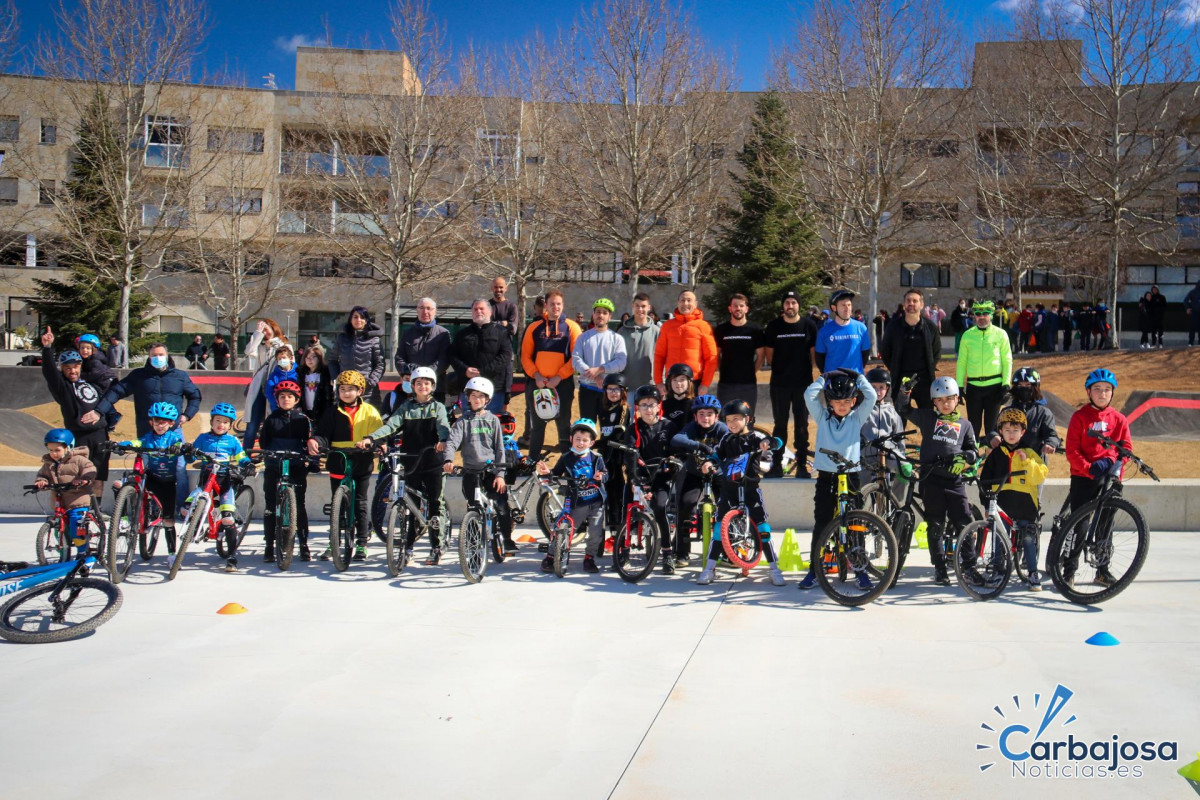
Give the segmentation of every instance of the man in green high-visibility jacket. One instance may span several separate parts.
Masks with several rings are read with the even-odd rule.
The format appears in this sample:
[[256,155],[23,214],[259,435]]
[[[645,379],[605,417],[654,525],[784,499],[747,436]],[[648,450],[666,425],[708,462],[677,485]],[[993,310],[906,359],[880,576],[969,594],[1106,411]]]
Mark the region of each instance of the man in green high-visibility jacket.
[[968,419],[976,431],[991,431],[997,416],[1009,397],[1012,371],[1012,353],[1009,338],[1004,331],[991,325],[995,307],[992,301],[979,301],[971,307],[976,325],[964,333],[960,343],[957,360],[957,382],[963,388]]

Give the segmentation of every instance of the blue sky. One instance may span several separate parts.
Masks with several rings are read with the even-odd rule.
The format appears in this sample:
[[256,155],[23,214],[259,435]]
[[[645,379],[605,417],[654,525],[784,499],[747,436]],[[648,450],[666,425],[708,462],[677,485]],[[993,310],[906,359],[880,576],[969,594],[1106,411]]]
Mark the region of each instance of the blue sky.
[[[328,19],[336,45],[362,46],[365,37],[373,47],[389,47],[385,18],[387,0],[357,0],[335,4],[313,0],[292,0],[286,3],[208,0],[213,22],[205,52],[206,71],[231,70],[243,76],[247,85],[263,86],[262,76],[274,72],[279,88],[293,88],[295,44],[319,43]],[[703,0],[690,4],[700,31],[712,44],[735,57],[741,90],[763,89],[771,48],[779,46],[791,32],[800,4],[790,2]],[[566,2],[539,3],[528,0],[435,0],[434,6],[456,48],[472,42],[482,46],[501,45],[507,41],[517,41],[538,29],[549,34],[570,24],[580,5]],[[55,25],[49,6],[58,0],[17,0],[24,44],[31,46],[39,34],[51,33]],[[963,0],[955,6],[966,26],[1004,23],[1003,5],[1013,0]]]

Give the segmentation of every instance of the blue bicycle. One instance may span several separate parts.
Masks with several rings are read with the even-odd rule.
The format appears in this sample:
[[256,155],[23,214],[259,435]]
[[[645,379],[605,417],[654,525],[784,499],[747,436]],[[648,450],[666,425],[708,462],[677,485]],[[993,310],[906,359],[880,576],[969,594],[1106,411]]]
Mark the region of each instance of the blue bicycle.
[[111,582],[88,576],[97,563],[94,557],[82,553],[73,561],[41,566],[30,566],[25,562],[0,563],[0,597],[10,597],[0,608],[0,638],[17,643],[46,643],[70,640],[89,633],[113,617],[122,605],[122,591]]

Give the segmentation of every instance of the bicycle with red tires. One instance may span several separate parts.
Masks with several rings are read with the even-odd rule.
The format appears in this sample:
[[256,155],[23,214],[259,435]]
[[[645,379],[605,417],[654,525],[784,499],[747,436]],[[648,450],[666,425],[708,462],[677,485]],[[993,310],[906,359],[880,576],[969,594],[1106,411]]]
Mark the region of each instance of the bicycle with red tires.
[[607,441],[606,446],[636,456],[635,472],[630,481],[630,500],[625,504],[623,523],[613,542],[612,558],[614,568],[623,580],[636,584],[652,572],[660,554],[661,546],[661,534],[648,499],[652,482],[664,470],[669,469],[668,459],[647,463],[637,456],[638,451],[634,448],[616,441]]
[[[245,534],[254,507],[255,497],[253,488],[242,482],[244,476],[229,462],[216,459],[202,452],[192,451],[191,456],[205,464],[200,475],[198,488],[189,496],[184,521],[184,530],[177,543],[176,551],[171,559],[168,580],[174,580],[182,565],[184,555],[190,544],[207,540],[215,540],[218,555],[226,560],[232,557]],[[221,533],[221,512],[219,506],[223,477],[240,485],[235,490],[235,540],[231,545]],[[253,471],[253,464],[249,464],[249,469]]]
[[[163,530],[162,519],[163,506],[160,500],[147,488],[144,455],[151,453],[163,455],[164,450],[133,446],[122,447],[113,442],[107,448],[115,455],[136,454],[133,465],[113,486],[116,495],[109,525],[106,547],[106,561],[112,582],[121,583],[132,567],[135,546],[142,561],[149,561],[153,556]],[[176,451],[166,451],[166,455],[178,455],[183,449]]]

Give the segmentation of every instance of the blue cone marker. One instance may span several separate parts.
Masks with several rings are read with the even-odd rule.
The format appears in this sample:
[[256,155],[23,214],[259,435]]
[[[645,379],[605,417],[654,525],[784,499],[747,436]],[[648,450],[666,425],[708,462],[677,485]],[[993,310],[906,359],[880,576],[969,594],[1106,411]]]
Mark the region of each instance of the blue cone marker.
[[1108,632],[1099,632],[1087,639],[1085,643],[1094,646],[1115,646],[1120,644],[1119,640]]

